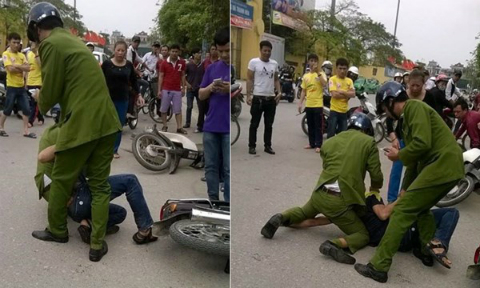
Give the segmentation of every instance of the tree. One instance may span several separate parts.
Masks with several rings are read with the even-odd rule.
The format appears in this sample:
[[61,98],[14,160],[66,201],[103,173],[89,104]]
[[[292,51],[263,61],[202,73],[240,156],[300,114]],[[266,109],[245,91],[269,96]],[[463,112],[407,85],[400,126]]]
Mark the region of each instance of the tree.
[[[3,24],[0,31],[6,35],[9,33],[14,31],[20,34],[25,34],[27,27],[27,19],[30,8],[37,3],[45,1],[42,0],[11,0],[11,5],[7,8],[0,9],[0,19],[4,20]],[[66,3],[62,0],[49,0],[48,2],[55,6],[60,12],[65,28],[75,28],[78,32],[82,36],[86,28],[81,20],[82,17],[77,10],[74,16],[74,8]],[[76,17],[76,21],[74,21],[75,15]]]
[[202,47],[203,39],[211,43],[215,34],[218,29],[229,25],[230,10],[229,1],[219,0],[165,0],[158,14],[157,21],[157,26],[155,30],[161,35],[162,42],[167,43],[177,43],[188,49],[195,47]]

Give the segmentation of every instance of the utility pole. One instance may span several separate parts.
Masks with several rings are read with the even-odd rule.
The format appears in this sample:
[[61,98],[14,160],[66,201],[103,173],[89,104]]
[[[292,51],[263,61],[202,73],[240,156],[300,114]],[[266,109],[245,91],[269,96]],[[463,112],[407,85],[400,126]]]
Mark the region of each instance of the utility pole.
[[397,9],[395,25],[394,32],[394,37],[392,45],[392,48],[395,49],[396,40],[396,36],[398,20],[399,10],[400,4],[400,0],[398,0]]
[[270,6],[270,12],[269,27],[269,33],[272,34],[272,29],[273,13],[273,1],[271,1]]
[[[336,4],[336,0],[332,0],[330,12],[330,27],[328,32],[330,33],[333,32],[334,25],[335,13]],[[326,54],[326,60],[330,59],[329,58],[329,53],[330,47],[329,49],[329,44],[327,41]]]
[[74,18],[73,21],[74,19],[74,23],[76,26],[76,0],[74,0],[74,16],[73,14]]

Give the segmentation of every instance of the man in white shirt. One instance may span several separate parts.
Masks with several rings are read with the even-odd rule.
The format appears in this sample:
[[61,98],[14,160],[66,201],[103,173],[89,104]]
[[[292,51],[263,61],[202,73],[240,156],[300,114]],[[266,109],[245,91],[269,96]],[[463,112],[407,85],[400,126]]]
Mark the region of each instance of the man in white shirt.
[[257,131],[263,112],[265,125],[264,140],[265,152],[269,154],[275,154],[271,142],[274,118],[275,118],[276,106],[281,98],[281,89],[278,75],[279,73],[278,64],[275,60],[270,59],[272,47],[272,44],[268,41],[260,41],[260,49],[261,57],[250,60],[248,65],[247,80],[247,104],[251,106],[251,113],[252,117],[249,130],[249,154],[256,154],[256,149]]
[[462,72],[460,71],[456,71],[453,77],[448,81],[445,93],[446,98],[448,101],[455,102],[457,98],[461,96],[459,89],[456,86],[458,82],[462,76]]
[[156,65],[158,61],[162,56],[158,53],[160,53],[160,43],[156,41],[152,43],[152,51],[145,54],[142,60],[144,64],[144,65],[149,68],[144,70],[143,76],[146,77],[149,82],[153,79],[158,77],[158,74],[156,70]]

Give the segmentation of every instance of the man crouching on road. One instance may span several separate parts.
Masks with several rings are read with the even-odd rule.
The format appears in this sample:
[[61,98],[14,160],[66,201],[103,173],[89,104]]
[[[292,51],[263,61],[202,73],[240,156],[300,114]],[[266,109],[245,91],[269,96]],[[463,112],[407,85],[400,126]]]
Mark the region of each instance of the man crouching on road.
[[369,234],[361,218],[366,211],[364,182],[366,171],[370,173],[371,183],[370,191],[379,191],[383,184],[383,176],[381,170],[378,149],[373,138],[373,126],[367,116],[356,112],[349,120],[348,130],[326,141],[321,148],[320,154],[323,160],[323,170],[310,199],[303,207],[295,207],[273,216],[260,231],[265,238],[272,238],[279,226],[290,226],[301,222],[307,219],[313,219],[317,214],[322,213],[333,223],[339,227],[347,236],[324,242],[320,247],[320,252],[325,255],[330,256],[338,262],[348,264],[353,264],[357,261],[343,250],[347,248],[352,254],[369,244]]

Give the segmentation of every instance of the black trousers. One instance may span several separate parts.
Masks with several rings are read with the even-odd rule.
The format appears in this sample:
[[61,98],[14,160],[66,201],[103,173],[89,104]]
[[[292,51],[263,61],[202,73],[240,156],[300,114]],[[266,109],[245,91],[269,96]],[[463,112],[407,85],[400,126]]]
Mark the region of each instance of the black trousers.
[[307,119],[309,142],[310,147],[315,148],[321,148],[323,141],[323,108],[319,107],[306,107],[305,110]]
[[265,128],[264,135],[264,143],[265,147],[271,147],[272,145],[271,141],[272,137],[273,125],[274,120],[276,111],[276,104],[275,97],[253,96],[252,103],[250,112],[252,116],[249,131],[249,148],[256,148],[257,135],[257,131],[261,120],[262,114],[264,114],[264,124]]
[[202,100],[198,101],[198,106],[199,112],[197,124],[197,128],[201,131],[203,131],[204,121],[209,109],[209,99],[205,99],[207,100]]

